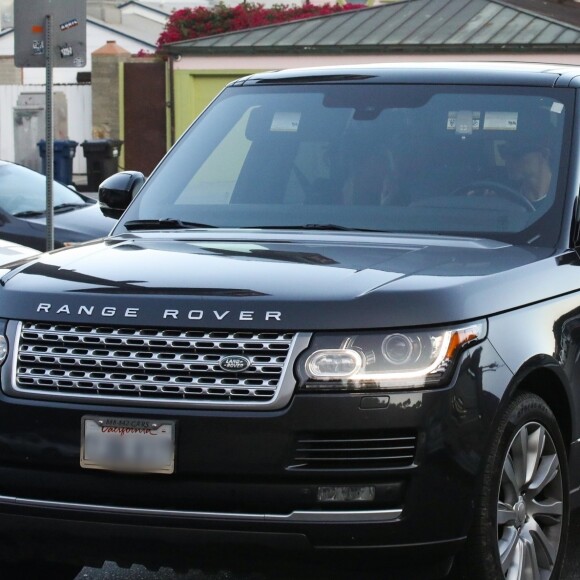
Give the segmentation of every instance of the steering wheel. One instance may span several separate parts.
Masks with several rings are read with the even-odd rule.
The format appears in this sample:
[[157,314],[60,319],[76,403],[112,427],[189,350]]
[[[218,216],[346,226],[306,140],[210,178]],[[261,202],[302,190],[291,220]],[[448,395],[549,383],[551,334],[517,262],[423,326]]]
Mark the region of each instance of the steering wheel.
[[520,205],[530,212],[536,211],[535,207],[530,200],[526,198],[523,194],[512,188],[500,182],[492,180],[478,180],[460,186],[453,191],[451,195],[464,195],[470,192],[478,193],[476,192],[486,190],[494,192],[498,196],[506,198]]

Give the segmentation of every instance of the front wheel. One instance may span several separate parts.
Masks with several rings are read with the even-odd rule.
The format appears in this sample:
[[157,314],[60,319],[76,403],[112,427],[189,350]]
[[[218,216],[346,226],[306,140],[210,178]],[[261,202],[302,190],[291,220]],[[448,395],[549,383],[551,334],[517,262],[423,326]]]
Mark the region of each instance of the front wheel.
[[559,578],[563,562],[568,530],[569,511],[568,502],[568,473],[566,452],[561,432],[554,415],[546,402],[535,394],[523,393],[511,402],[501,419],[486,462],[482,486],[472,529],[464,552],[458,559],[459,576],[476,580],[502,579],[511,580],[555,580]]

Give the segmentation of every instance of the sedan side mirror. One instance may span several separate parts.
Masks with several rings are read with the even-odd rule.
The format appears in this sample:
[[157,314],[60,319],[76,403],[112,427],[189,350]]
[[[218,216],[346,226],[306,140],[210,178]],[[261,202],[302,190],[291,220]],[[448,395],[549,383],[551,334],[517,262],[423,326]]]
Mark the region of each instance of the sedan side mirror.
[[145,176],[141,173],[137,171],[124,171],[113,175],[104,180],[100,185],[98,191],[98,196],[101,212],[107,217],[119,219],[134,197],[142,187],[145,181]]

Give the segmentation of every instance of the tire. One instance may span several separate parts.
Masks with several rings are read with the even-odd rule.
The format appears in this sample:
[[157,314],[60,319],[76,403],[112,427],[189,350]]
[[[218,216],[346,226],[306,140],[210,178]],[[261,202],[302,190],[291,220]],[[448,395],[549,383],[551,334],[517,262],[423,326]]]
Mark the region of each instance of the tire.
[[485,464],[480,495],[477,502],[473,525],[464,551],[457,559],[456,577],[474,580],[518,579],[525,580],[557,580],[560,576],[567,540],[569,516],[569,491],[567,457],[563,439],[557,420],[545,401],[535,394],[522,393],[511,402],[500,420]]

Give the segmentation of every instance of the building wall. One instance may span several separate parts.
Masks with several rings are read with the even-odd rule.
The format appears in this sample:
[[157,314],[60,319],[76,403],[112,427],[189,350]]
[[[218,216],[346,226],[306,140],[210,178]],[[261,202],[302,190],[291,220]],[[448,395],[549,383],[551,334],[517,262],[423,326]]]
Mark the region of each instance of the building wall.
[[174,62],[174,71],[232,70],[252,70],[256,71],[277,70],[287,68],[304,68],[314,66],[330,66],[375,63],[406,63],[410,62],[471,61],[539,62],[580,65],[580,53],[563,52],[537,53],[511,53],[507,52],[497,53],[452,53],[406,54],[400,53],[362,54],[302,55],[237,55],[219,56],[211,55],[185,56]]
[[173,66],[175,118],[175,133],[177,138],[203,110],[227,83],[251,73],[290,68],[302,68],[322,66],[338,66],[375,63],[396,63],[452,61],[471,61],[538,62],[580,65],[580,53],[505,53],[468,54],[382,54],[291,55],[268,55],[218,56],[211,55],[185,56],[174,62]]
[[[68,135],[64,136],[56,134],[54,139],[67,138],[82,144],[83,140],[90,140],[92,127],[91,116],[91,85],[68,85],[62,86],[55,85],[54,93],[63,93],[66,101]],[[0,92],[0,137],[0,159],[14,162],[16,158],[15,149],[15,109],[17,105],[19,96],[23,93],[44,93],[42,87],[18,84],[19,85],[0,85]],[[76,149],[76,154],[73,160],[73,174],[86,174],[86,162],[80,145]],[[38,155],[38,150],[34,144],[34,151],[31,151],[31,155]]]
[[93,55],[91,80],[93,97],[92,106],[93,133],[92,137],[96,139],[110,138],[119,140],[120,134],[120,121],[119,117],[120,105],[119,69],[120,63],[128,61],[131,57],[130,53],[111,55]]
[[0,57],[0,85],[14,85],[22,83],[22,76],[21,69],[14,66],[14,61],[13,57]]
[[123,13],[122,18],[122,25],[131,31],[135,31],[139,34],[140,38],[147,39],[147,41],[155,45],[164,27],[164,23],[160,23],[138,13]]
[[175,137],[178,138],[192,122],[207,106],[228,83],[256,71],[252,70],[225,70],[198,70],[194,71],[184,70],[174,71],[174,96],[175,118]]
[[9,28],[13,27],[14,23],[13,12],[13,0],[0,0],[0,30],[5,28]]
[[91,16],[112,24],[121,24],[121,16],[117,6],[119,2],[116,0],[87,0],[87,16]]
[[[141,50],[154,51],[154,47],[150,44],[132,39],[111,30],[89,22],[87,26],[87,63],[85,67],[79,68],[70,67],[66,68],[54,68],[53,75],[54,83],[76,83],[77,73],[91,71],[92,67],[92,53],[107,43],[107,41],[114,40],[120,46],[134,55]],[[22,81],[26,84],[45,84],[45,70],[43,66],[38,68],[24,68]],[[14,56],[14,32],[0,36],[0,56]]]

